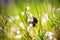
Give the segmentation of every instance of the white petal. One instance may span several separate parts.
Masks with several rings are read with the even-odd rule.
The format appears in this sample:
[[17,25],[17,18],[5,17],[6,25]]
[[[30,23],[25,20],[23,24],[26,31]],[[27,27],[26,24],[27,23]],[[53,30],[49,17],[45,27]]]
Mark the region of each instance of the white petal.
[[57,11],[60,11],[60,8],[58,8]]
[[51,40],[54,38],[52,36],[48,38]]
[[21,35],[16,35],[15,38],[21,38],[23,36]]
[[31,33],[32,35],[32,31],[30,26],[29,25],[27,29],[30,35]]
[[16,30],[17,29],[12,26],[11,29],[11,31],[15,32]]
[[46,32],[45,36],[48,36],[50,37],[54,34],[51,32]]
[[22,29],[24,29],[24,25],[23,22],[20,22],[19,24]]
[[34,24],[30,23],[29,26],[32,27],[33,25]]
[[23,11],[22,13],[23,17],[25,14]]
[[28,22],[30,22],[30,18],[28,18]]
[[10,17],[8,20],[9,22],[13,22],[14,21],[14,17]]
[[45,23],[48,19],[49,21],[48,15],[49,14],[45,14],[43,20],[42,18],[42,23]]
[[20,32],[21,31],[17,30],[17,34],[20,34]]
[[51,32],[49,32],[49,36],[52,36],[54,34]]
[[21,18],[18,16],[15,17],[17,21],[18,20]]
[[45,23],[46,21],[45,17],[42,21],[42,23]]
[[10,19],[7,21],[11,22],[14,20]]
[[50,19],[48,18],[48,14],[45,14],[44,16],[46,20]]
[[29,11],[28,13],[28,16],[31,17],[32,17],[32,15]]
[[29,5],[28,7],[27,5],[27,12],[30,8]]

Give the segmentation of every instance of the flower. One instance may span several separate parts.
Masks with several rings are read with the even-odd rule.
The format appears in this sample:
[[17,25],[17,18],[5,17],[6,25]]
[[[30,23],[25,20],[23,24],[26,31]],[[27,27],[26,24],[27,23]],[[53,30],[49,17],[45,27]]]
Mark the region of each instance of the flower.
[[60,8],[57,8],[57,11],[60,11]]
[[52,40],[53,38],[54,37],[50,36],[49,39]]
[[54,39],[53,38],[53,33],[51,32],[46,32],[45,36],[47,37],[48,36],[50,40]]
[[47,21],[48,19],[48,14],[45,14],[44,17]]
[[32,22],[33,20],[34,19],[28,18],[28,22]]
[[32,27],[33,25],[34,24],[30,23],[29,26]]
[[46,21],[46,19],[44,19],[43,18],[42,23],[45,23]]
[[16,16],[15,19],[18,20],[21,18],[18,16]]
[[28,13],[28,16],[31,17],[32,17],[32,15],[29,11]]
[[9,22],[13,22],[14,21],[14,17],[10,17],[8,20]]
[[16,35],[15,38],[17,39],[18,38],[22,38],[22,35]]
[[30,18],[28,18],[28,22],[30,22]]
[[51,32],[46,32],[45,36],[52,36],[54,34]]
[[15,32],[16,30],[17,29],[12,26],[11,29],[12,32]]
[[48,19],[49,21],[48,15],[49,14],[45,14],[43,20],[42,18],[42,23],[45,23]]
[[23,17],[25,14],[23,11],[22,13]]
[[20,31],[18,30],[15,32],[18,34],[20,34]]
[[32,31],[30,26],[28,26],[27,31],[30,33],[28,34],[32,34]]
[[24,25],[23,22],[20,22],[19,24],[22,29],[24,29]]
[[27,5],[27,12],[30,8],[29,5],[28,7]]

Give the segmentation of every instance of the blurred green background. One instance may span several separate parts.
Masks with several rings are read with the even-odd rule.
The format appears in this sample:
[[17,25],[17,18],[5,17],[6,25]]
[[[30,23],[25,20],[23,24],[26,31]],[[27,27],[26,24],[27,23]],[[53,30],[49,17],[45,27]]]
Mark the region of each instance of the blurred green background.
[[[60,0],[0,0],[0,40],[60,40]],[[28,12],[32,14],[33,16],[37,18],[38,22],[35,27],[32,26],[33,27],[29,27],[31,26],[28,22],[27,19],[28,21],[28,15],[27,14]],[[28,9],[30,10],[27,10]]]

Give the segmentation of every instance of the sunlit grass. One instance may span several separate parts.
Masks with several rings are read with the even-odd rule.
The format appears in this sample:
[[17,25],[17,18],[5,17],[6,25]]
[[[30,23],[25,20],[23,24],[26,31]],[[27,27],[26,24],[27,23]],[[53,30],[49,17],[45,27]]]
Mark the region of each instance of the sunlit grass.
[[[0,34],[2,36],[0,36],[2,40],[4,37],[4,40],[59,40],[60,38],[60,17],[59,19],[60,15],[60,8],[58,7],[57,9],[58,3],[55,5],[54,3],[56,2],[52,1],[52,4],[50,3],[51,1],[50,2],[46,0],[44,1],[39,0],[41,1],[38,0],[36,1],[37,0],[33,1],[35,0],[31,1],[33,0],[27,2],[27,5],[26,2],[21,0],[22,1],[16,0],[16,3],[14,0],[15,4],[14,4],[9,7],[10,6],[6,6],[4,10],[5,10],[5,12],[4,16],[0,15],[0,29],[1,33]],[[37,26],[31,26],[33,25],[29,23],[29,19],[30,21],[29,16],[28,14],[30,14],[30,18],[32,16],[36,18],[37,18],[38,22],[36,25]],[[51,5],[54,4],[54,6]],[[3,32],[4,35],[2,35]]]

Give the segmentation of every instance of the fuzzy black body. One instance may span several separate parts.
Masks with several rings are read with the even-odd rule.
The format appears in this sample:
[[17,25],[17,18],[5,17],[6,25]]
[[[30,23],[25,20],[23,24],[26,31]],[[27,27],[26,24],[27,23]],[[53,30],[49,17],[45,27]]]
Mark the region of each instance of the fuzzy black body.
[[37,18],[33,17],[33,21],[29,23],[32,23],[34,27],[35,25],[36,27],[36,25],[38,22]]

